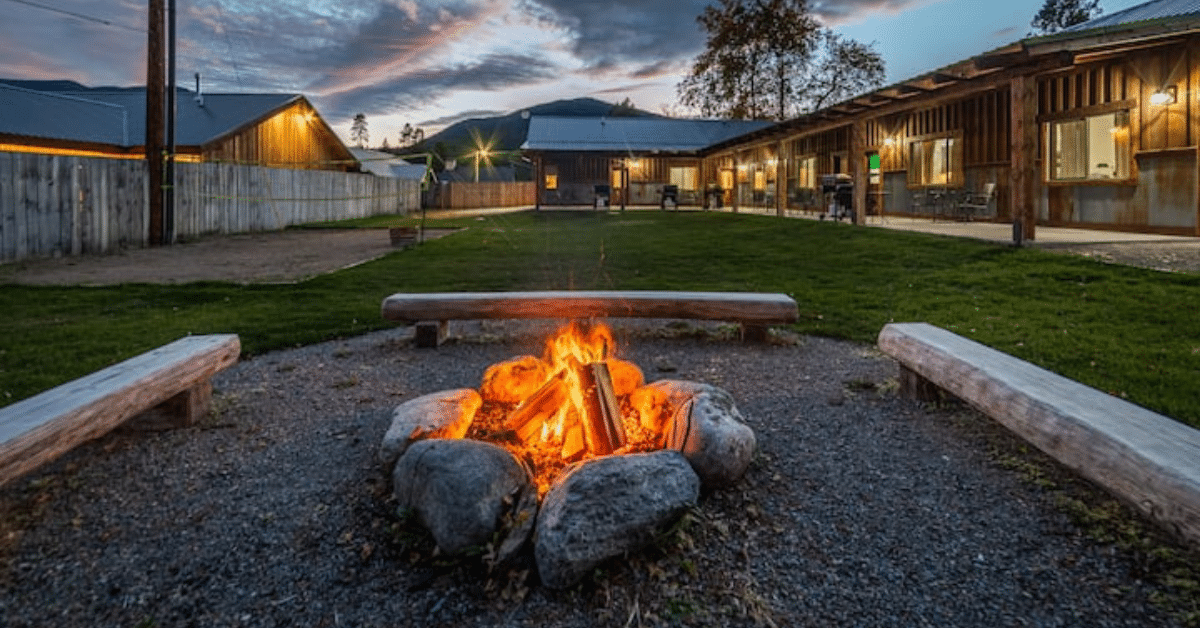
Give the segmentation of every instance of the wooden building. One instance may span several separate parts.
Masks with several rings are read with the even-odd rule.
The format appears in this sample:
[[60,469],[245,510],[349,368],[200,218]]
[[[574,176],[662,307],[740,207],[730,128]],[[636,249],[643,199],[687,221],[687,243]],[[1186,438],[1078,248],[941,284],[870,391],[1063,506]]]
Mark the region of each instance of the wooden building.
[[599,118],[535,116],[530,121],[528,136],[521,149],[534,162],[537,205],[594,205],[598,202],[615,206],[634,205],[659,205],[668,186],[673,186],[678,204],[697,205],[704,201],[701,150],[719,141],[770,126],[764,122],[689,120],[649,117],[621,117]]
[[782,214],[788,210],[824,211],[830,199],[821,188],[822,176],[837,173],[850,175],[857,221],[873,213],[1015,222],[1023,238],[1035,237],[1035,224],[1200,235],[1200,200],[1197,149],[1200,144],[1200,6],[1190,0],[1156,0],[1044,37],[1030,38],[860,96],[808,115],[711,146],[704,150],[704,183],[722,186],[736,180],[736,193],[728,200],[736,206],[766,207]]
[[[306,98],[295,94],[203,94],[179,89],[176,110],[176,160],[188,162],[215,162],[283,168],[358,171],[358,162]],[[145,125],[145,88],[89,88],[68,81],[0,81],[0,151],[137,159],[144,159]]]

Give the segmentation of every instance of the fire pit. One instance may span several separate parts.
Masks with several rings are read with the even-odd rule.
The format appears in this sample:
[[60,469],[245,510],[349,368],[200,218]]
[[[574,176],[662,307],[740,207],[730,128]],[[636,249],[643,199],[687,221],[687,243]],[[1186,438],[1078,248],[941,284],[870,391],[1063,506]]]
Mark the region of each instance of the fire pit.
[[601,562],[639,548],[696,503],[701,486],[719,488],[741,479],[755,451],[755,438],[726,391],[702,383],[666,380],[646,384],[640,367],[617,357],[611,331],[604,323],[574,321],[548,338],[543,356],[519,356],[487,368],[479,389],[449,390],[419,397],[398,406],[380,449],[380,460],[390,470],[399,507],[411,510],[430,531],[440,550],[452,554],[483,548],[491,559],[502,564],[517,555],[532,537],[537,568],[543,584],[556,588],[571,586]]

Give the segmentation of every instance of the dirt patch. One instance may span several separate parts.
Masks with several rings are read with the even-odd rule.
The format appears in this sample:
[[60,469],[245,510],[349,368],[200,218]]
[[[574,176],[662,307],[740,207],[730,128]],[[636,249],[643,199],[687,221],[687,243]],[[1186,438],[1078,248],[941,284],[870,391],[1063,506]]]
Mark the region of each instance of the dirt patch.
[[[227,281],[239,283],[291,283],[374,260],[394,251],[387,229],[297,229],[273,232],[210,237],[168,247],[125,250],[115,254],[33,260],[0,266],[0,282],[30,285],[107,285],[127,283],[173,284],[200,281]],[[430,229],[425,239],[435,239],[455,231]]]
[[1042,247],[1047,251],[1079,255],[1107,263],[1124,265],[1168,272],[1188,273],[1195,274],[1200,273],[1200,241],[1190,242],[1164,242],[1090,243]]

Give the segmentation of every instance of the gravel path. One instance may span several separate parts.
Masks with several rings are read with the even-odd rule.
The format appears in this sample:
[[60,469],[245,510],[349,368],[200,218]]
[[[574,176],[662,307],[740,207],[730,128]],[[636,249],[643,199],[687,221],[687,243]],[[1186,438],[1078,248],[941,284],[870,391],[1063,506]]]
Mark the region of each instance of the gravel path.
[[1167,272],[1195,274],[1200,273],[1200,240],[1189,241],[1098,243],[1044,246],[1042,250],[1080,255],[1107,263],[1132,266]]
[[867,346],[813,338],[757,346],[734,342],[666,323],[616,323],[625,356],[643,367],[649,379],[678,378],[710,383],[731,391],[759,439],[760,452],[742,485],[704,496],[699,507],[655,547],[608,565],[575,589],[557,593],[545,590],[526,572],[487,574],[475,561],[438,558],[421,532],[396,517],[375,452],[395,404],[423,393],[477,384],[486,365],[521,353],[539,353],[542,330],[532,323],[452,324],[460,339],[435,351],[414,349],[406,328],[258,356],[217,377],[217,410],[201,427],[163,432],[123,430],[84,446],[38,472],[0,490],[0,626],[265,626],[549,626],[1170,626],[1172,621],[1146,602],[1159,591],[1141,578],[1137,559],[1088,539],[1056,508],[1046,482],[1032,484],[1011,468],[1042,464],[984,419],[953,404],[927,408],[895,397],[896,365]]

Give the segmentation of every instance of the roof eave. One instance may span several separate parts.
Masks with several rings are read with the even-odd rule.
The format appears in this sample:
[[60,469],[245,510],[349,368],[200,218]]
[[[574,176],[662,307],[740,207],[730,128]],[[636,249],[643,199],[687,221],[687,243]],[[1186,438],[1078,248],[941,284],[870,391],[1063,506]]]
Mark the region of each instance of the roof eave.
[[1043,36],[1028,38],[1020,42],[1034,54],[1043,54],[1062,51],[1072,52],[1116,44],[1124,44],[1149,39],[1163,38],[1200,30],[1200,15],[1190,15],[1185,17],[1173,16],[1122,24],[1076,31],[1066,31]]

